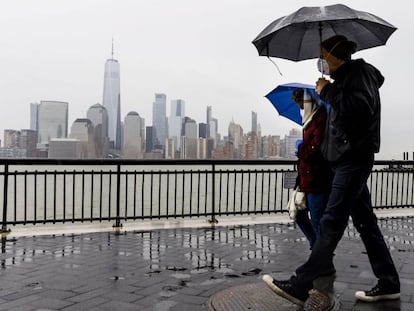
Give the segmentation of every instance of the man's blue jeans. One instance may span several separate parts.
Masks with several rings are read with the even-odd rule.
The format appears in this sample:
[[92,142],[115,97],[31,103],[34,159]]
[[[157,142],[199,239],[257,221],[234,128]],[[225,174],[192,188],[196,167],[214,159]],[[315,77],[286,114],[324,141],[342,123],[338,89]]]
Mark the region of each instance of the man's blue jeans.
[[399,290],[399,277],[387,246],[377,223],[377,219],[373,211],[370,194],[367,185],[367,181],[372,169],[372,164],[357,164],[353,163],[340,165],[334,168],[334,175],[331,191],[326,208],[320,222],[320,231],[307,262],[296,270],[296,276],[292,276],[291,280],[294,286],[300,291],[306,292],[313,287],[313,281],[319,278],[334,275],[336,271],[333,262],[333,255],[338,243],[342,237],[351,215],[355,227],[358,231],[365,246],[373,272],[380,282]]

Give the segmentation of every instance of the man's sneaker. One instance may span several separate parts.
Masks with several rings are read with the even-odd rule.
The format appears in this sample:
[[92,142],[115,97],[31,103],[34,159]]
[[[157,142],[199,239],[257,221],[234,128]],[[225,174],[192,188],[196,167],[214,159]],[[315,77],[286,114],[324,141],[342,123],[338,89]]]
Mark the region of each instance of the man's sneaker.
[[264,275],[262,279],[275,293],[297,305],[302,306],[304,305],[304,301],[308,298],[306,297],[308,296],[299,294],[295,289],[292,283],[288,280],[283,281],[279,281],[274,279],[269,275]]
[[395,289],[383,287],[378,284],[371,289],[372,290],[366,291],[357,291],[355,294],[355,298],[365,302],[373,302],[381,300],[390,300],[399,299],[400,297],[400,291]]
[[311,289],[309,292],[309,298],[305,301],[303,309],[305,311],[335,311],[339,310],[339,303],[333,294],[327,293],[322,292],[316,289]]

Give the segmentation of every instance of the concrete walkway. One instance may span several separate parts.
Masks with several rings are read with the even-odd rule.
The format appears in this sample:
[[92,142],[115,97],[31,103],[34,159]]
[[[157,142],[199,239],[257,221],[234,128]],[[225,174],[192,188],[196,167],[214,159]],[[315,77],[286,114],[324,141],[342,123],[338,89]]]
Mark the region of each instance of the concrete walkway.
[[[92,233],[7,237],[2,244],[0,279],[0,310],[17,311],[44,310],[120,310],[124,311],[133,310],[207,310],[210,296],[232,287],[248,284],[255,288],[263,274],[271,274],[281,278],[288,277],[292,271],[308,257],[308,246],[300,231],[291,224],[257,224],[225,227],[160,229],[149,231],[104,232]],[[402,296],[400,301],[371,304],[357,302],[353,296],[355,290],[371,288],[375,282],[364,248],[351,224],[336,251],[335,262],[337,269],[336,292],[342,304],[341,310],[414,310],[414,217],[381,219],[380,224],[400,273],[402,286]],[[277,304],[260,310],[282,310]],[[297,310],[284,304],[284,310]]]

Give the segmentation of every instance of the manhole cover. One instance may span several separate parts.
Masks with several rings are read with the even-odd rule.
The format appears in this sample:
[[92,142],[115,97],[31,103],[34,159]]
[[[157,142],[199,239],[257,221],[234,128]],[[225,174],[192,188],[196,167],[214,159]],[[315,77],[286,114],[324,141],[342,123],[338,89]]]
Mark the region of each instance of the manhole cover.
[[301,310],[298,306],[280,297],[270,290],[263,282],[246,284],[228,288],[213,295],[209,300],[208,307],[209,305],[209,311],[276,311],[292,311]]

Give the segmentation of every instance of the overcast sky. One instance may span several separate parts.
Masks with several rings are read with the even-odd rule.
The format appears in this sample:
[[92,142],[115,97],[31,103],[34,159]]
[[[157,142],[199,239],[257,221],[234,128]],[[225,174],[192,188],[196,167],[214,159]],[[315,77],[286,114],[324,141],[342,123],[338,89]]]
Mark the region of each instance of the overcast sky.
[[[186,103],[186,114],[199,122],[205,122],[207,105],[213,106],[213,116],[219,120],[219,133],[227,135],[228,124],[232,119],[241,125],[246,133],[251,130],[251,110],[256,111],[263,135],[272,134],[286,135],[295,124],[279,116],[264,96],[278,84],[293,82],[314,83],[319,76],[315,60],[296,62],[275,59],[283,74],[279,75],[274,65],[264,57],[260,57],[251,42],[262,29],[277,18],[289,14],[303,6],[314,6],[336,4],[330,1],[226,0],[197,1],[193,0],[15,0],[3,1],[0,13],[1,34],[0,39],[0,136],[3,140],[3,129],[21,129],[30,127],[30,103],[45,100],[69,101],[69,129],[75,119],[85,117],[87,109],[97,102],[102,103],[104,64],[111,54],[111,41],[114,36],[115,48],[114,56],[121,64],[121,120],[130,111],[135,111],[145,118],[147,126],[152,124],[152,105],[155,93],[161,92],[167,95],[167,117],[170,113],[169,106],[171,99],[183,99]],[[386,46],[358,52],[353,57],[363,58],[377,67],[387,79],[382,89],[382,147],[377,159],[402,159],[402,151],[409,151],[411,160],[414,149],[413,127],[414,103],[411,84],[414,67],[413,21],[412,14],[414,6],[411,1],[351,0],[341,2],[357,10],[367,11],[383,18],[398,28],[388,41]]]

